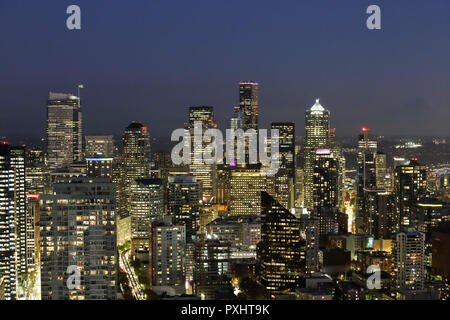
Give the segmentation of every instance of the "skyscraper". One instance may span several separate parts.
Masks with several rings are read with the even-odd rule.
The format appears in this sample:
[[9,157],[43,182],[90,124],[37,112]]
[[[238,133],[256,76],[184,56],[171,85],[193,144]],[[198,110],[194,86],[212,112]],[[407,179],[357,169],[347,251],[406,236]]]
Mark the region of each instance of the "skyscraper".
[[[42,249],[41,264],[41,292],[43,300],[115,300],[118,288],[117,277],[116,213],[115,186],[108,178],[68,178],[58,180],[53,186],[53,194],[40,197],[41,208],[40,209]],[[79,275],[79,283],[72,278]]]
[[50,92],[47,104],[47,141],[48,163],[50,169],[53,170],[57,168],[67,166],[71,164],[75,161],[80,161],[82,158],[82,120],[81,103],[79,97],[70,94],[58,93],[54,93]]
[[388,184],[386,183],[387,167],[386,158],[386,154],[381,152],[377,152],[375,160],[376,164],[376,185],[377,189],[387,188]]
[[330,143],[329,139],[330,129],[330,112],[323,107],[319,102],[318,98],[315,103],[305,114],[305,129],[304,152],[304,170],[305,192],[304,202],[306,208],[312,210],[314,205],[313,194],[313,179],[315,158],[317,149],[323,149],[328,148]]
[[426,166],[419,164],[417,158],[413,158],[408,165],[403,165],[395,167],[395,191],[397,215],[400,226],[410,226],[411,217],[411,209],[412,205],[426,195],[427,189],[427,173]]
[[134,256],[138,256],[140,260],[147,261],[148,257],[150,242],[151,223],[164,215],[163,190],[162,180],[158,179],[137,179],[131,186],[131,202],[130,206],[131,220],[131,251]]
[[221,293],[231,293],[232,289],[231,282],[230,250],[231,244],[229,241],[221,240],[209,237],[207,238],[203,237],[194,242],[194,294],[204,300],[218,299]]
[[425,235],[413,229],[407,229],[409,230],[399,232],[395,235],[393,252],[394,258],[394,269],[396,277],[396,285],[398,290],[411,290],[413,291],[422,290],[425,278],[425,265],[424,261],[425,239]]
[[261,212],[261,192],[267,192],[273,195],[274,193],[274,177],[266,175],[261,169],[259,165],[256,165],[243,168],[237,167],[231,169],[230,180],[230,215],[259,215]]
[[257,261],[260,271],[259,280],[263,286],[272,293],[276,293],[289,289],[294,289],[297,287],[299,278],[305,270],[305,253],[302,249],[304,244],[300,234],[300,224],[298,219],[281,205],[271,196],[265,192],[261,192],[261,240],[257,246]]
[[130,215],[131,205],[131,186],[135,183],[136,179],[144,179],[149,176],[150,164],[150,136],[146,127],[138,122],[132,122],[124,131],[122,139],[122,151],[120,159],[119,172],[119,176],[116,180],[118,191],[117,197],[118,203],[118,212],[121,217],[126,217]]
[[207,164],[202,160],[199,161],[195,159],[203,159],[202,155],[206,147],[211,142],[202,140],[201,146],[196,146],[194,142],[194,129],[196,121],[202,123],[202,135],[208,129],[218,127],[214,120],[214,116],[213,107],[209,106],[195,106],[193,107],[189,107],[189,121],[186,129],[188,129],[191,136],[191,164],[189,165],[189,169],[192,175],[196,177],[197,181],[202,184],[202,202],[209,202],[215,193],[216,169],[216,164]]
[[26,157],[25,161],[26,171],[26,194],[40,194],[49,193],[51,188],[50,181],[50,173],[48,168],[46,164],[46,158],[45,154],[43,150],[38,148],[33,148],[26,151]]
[[187,242],[192,242],[192,236],[197,234],[199,226],[200,213],[201,187],[194,176],[184,175],[168,177],[167,190],[168,214],[172,215],[175,223],[181,224],[186,226],[186,236]]
[[364,203],[363,207],[364,209],[365,225],[366,229],[363,229],[364,233],[374,235],[375,239],[391,239],[394,231],[398,230],[398,222],[396,221],[395,210],[395,199],[393,193],[385,189],[374,189],[372,190],[366,190],[364,197]]
[[17,299],[17,294],[18,284],[27,272],[26,245],[26,204],[25,181],[25,148],[12,146],[5,142],[0,142],[0,278],[4,277],[5,299]]
[[339,180],[339,163],[337,157],[332,153],[330,149],[316,149],[316,156],[314,164],[313,189],[314,209],[319,212],[323,207],[330,208],[338,208]]
[[358,138],[357,171],[357,183],[356,214],[355,223],[356,231],[362,234],[369,233],[371,226],[371,218],[369,210],[366,206],[368,193],[377,189],[377,142],[374,138],[369,136],[370,129],[363,127],[361,133]]
[[235,106],[234,109],[233,115],[232,117],[228,119],[228,124],[227,129],[236,130],[245,128],[244,127],[244,114],[240,107],[241,106]]
[[239,84],[239,92],[240,108],[243,113],[244,117],[244,124],[243,126],[244,130],[253,129],[258,130],[258,83],[251,81],[241,81]]
[[[157,291],[157,287],[162,287],[166,291],[168,286],[173,288],[174,293],[185,293],[184,260],[186,239],[185,226],[181,225],[174,225],[169,221],[153,222],[151,227],[150,275],[152,290]],[[171,216],[166,217],[171,218]]]
[[306,274],[313,274],[320,271],[319,267],[319,220],[316,218],[309,218],[302,221],[302,223],[304,226],[306,238],[306,253],[305,255],[306,259],[305,266],[305,270]]
[[271,130],[279,130],[279,169],[275,176],[274,186],[276,198],[283,207],[290,209],[294,207],[295,168],[295,124],[291,122],[284,123],[271,123]]

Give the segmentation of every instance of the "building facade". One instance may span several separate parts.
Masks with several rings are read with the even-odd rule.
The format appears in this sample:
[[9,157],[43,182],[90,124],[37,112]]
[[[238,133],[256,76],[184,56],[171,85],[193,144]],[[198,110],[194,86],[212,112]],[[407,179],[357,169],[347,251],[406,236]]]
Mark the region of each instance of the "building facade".
[[80,98],[71,94],[52,93],[51,91],[47,105],[47,143],[48,165],[51,170],[62,167],[68,166],[74,162],[82,160],[82,114]]
[[116,213],[115,186],[108,178],[72,178],[58,180],[53,187],[53,194],[40,196],[41,253],[41,294],[43,300],[115,300],[118,288],[117,277]]
[[314,206],[313,193],[314,188],[313,184],[314,166],[317,149],[324,149],[329,147],[330,141],[329,137],[330,131],[330,112],[323,107],[317,99],[315,104],[305,113],[305,129],[304,152],[304,179],[305,185],[304,204],[306,208],[312,210]]

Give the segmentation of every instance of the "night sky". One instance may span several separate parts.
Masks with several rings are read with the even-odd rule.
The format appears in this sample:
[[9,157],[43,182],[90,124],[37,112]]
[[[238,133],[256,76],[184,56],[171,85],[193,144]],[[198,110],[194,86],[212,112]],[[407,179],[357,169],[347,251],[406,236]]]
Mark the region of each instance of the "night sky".
[[[263,128],[273,121],[296,121],[298,135],[303,134],[304,112],[319,97],[323,106],[331,111],[332,126],[337,128],[337,136],[356,136],[363,124],[380,135],[450,136],[450,0],[397,0],[393,1],[365,0],[281,0],[277,1],[249,0],[193,0],[187,1],[153,0],[105,1],[101,0],[41,1],[0,0],[0,137],[43,137],[45,132],[46,102],[49,91],[76,93],[76,83],[83,83],[86,89],[82,90],[84,130],[86,134],[120,134],[130,121],[137,120],[148,126],[152,136],[167,138],[174,129],[182,127],[187,118],[189,105],[213,105],[219,125],[224,126],[238,100],[238,80],[257,80],[260,85],[260,123]],[[366,28],[366,7],[371,4],[380,5],[382,12],[382,31],[371,31]],[[82,31],[71,31],[66,28],[66,7],[72,4],[80,5],[82,13]]]

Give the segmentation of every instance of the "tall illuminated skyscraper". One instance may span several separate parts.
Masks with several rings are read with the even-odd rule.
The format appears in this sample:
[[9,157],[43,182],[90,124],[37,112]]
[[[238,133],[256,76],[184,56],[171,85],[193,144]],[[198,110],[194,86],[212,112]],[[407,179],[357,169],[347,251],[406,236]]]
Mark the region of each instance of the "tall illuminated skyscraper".
[[215,193],[216,169],[216,164],[205,164],[203,160],[199,161],[195,159],[202,159],[202,155],[206,147],[210,143],[207,141],[203,141],[201,147],[195,145],[194,140],[194,132],[195,122],[201,122],[203,130],[202,135],[208,129],[218,127],[214,120],[214,116],[213,107],[209,106],[196,106],[192,107],[189,107],[189,120],[187,127],[192,138],[191,140],[192,144],[191,149],[191,164],[189,165],[189,169],[192,175],[196,177],[197,181],[202,184],[202,202],[209,202]]
[[[150,278],[153,291],[157,291],[160,286],[163,290],[167,290],[167,287],[171,287],[175,293],[185,293],[184,258],[186,241],[185,226],[181,225],[174,225],[169,221],[152,222],[151,230],[150,265]],[[168,220],[165,216],[163,220]]]
[[290,209],[294,207],[295,169],[295,124],[290,122],[285,123],[271,123],[271,129],[279,130],[279,169],[275,176],[275,180],[274,185],[276,198],[284,208]]
[[26,169],[26,194],[42,194],[51,192],[50,174],[49,170],[46,164],[46,158],[43,149],[33,148],[26,151],[26,157],[25,161]]
[[423,289],[425,278],[425,264],[424,260],[425,246],[425,235],[413,229],[409,229],[406,231],[399,232],[395,235],[393,252],[394,258],[394,270],[396,277],[396,285],[398,290],[411,290],[415,291]]
[[312,210],[314,205],[313,196],[313,179],[315,158],[317,149],[324,149],[329,147],[330,141],[329,137],[330,131],[330,112],[323,107],[319,102],[318,98],[315,103],[305,114],[305,129],[304,152],[304,171],[305,191],[304,204],[306,208]]
[[218,299],[221,291],[232,293],[231,280],[231,265],[230,261],[231,257],[231,242],[224,240],[220,240],[216,238],[206,238],[202,237],[194,242],[194,251],[193,255],[194,261],[194,294],[204,300]]
[[330,149],[317,149],[315,161],[313,182],[314,188],[313,188],[314,210],[320,211],[322,207],[331,208],[338,208],[339,178],[339,163],[337,157],[332,153]]
[[0,278],[4,277],[5,299],[17,299],[17,291],[19,282],[27,272],[26,245],[26,204],[25,181],[25,148],[12,146],[5,142],[0,142]]
[[82,160],[82,120],[81,103],[80,98],[71,94],[57,93],[50,92],[47,104],[47,141],[48,165],[51,170],[69,165],[76,161]]
[[201,185],[194,176],[184,175],[178,176],[168,176],[167,191],[168,214],[172,215],[174,223],[181,224],[186,226],[186,236],[187,242],[192,242],[192,236],[196,235],[199,227],[200,211],[200,202],[202,194]]
[[381,152],[377,152],[375,160],[376,164],[376,187],[379,188],[386,188],[388,187],[387,178],[386,180],[387,170],[387,163],[386,154]]
[[252,167],[241,168],[237,167],[231,170],[230,177],[230,214],[235,216],[244,215],[259,215],[261,212],[261,192],[266,192],[272,195],[274,194],[274,176],[268,176],[263,172],[261,170],[260,166],[255,165]]
[[137,179],[134,184],[131,185],[131,204],[130,208],[131,216],[131,251],[134,256],[138,255],[140,260],[147,261],[149,252],[151,223],[164,215],[163,190],[163,184],[161,179]]
[[241,81],[239,84],[239,92],[240,108],[244,115],[244,130],[251,129],[258,130],[258,83],[251,81]]
[[305,265],[305,270],[306,274],[313,274],[320,271],[319,254],[319,220],[315,218],[305,219],[303,222],[306,238],[306,252],[305,256],[306,260]]
[[[115,185],[107,178],[68,178],[58,180],[53,186],[53,194],[40,197],[41,240],[41,292],[43,300],[115,300],[118,288],[117,277],[117,269],[116,218]],[[78,269],[80,277],[79,287],[68,277],[77,273],[69,267]],[[67,283],[74,285],[70,289]]]
[[132,122],[124,131],[122,139],[122,151],[120,159],[119,172],[119,179],[117,179],[118,193],[118,212],[121,217],[126,217],[130,215],[131,203],[131,186],[135,183],[136,179],[143,179],[149,177],[150,163],[150,136],[146,127],[138,122]]
[[376,158],[377,152],[377,141],[369,135],[370,130],[364,126],[358,140],[357,169],[357,187],[356,210],[355,225],[357,233],[363,234],[368,233],[371,227],[371,218],[368,211],[369,211],[366,205],[368,193],[369,191],[377,189],[377,162]]
[[426,166],[419,164],[417,158],[413,158],[408,165],[403,165],[395,167],[395,192],[397,215],[400,226],[409,226],[412,219],[412,206],[426,195],[427,189],[427,170]]
[[287,289],[293,289],[297,287],[299,278],[305,269],[305,254],[300,234],[300,224],[298,219],[275,200],[275,199],[265,192],[261,193],[261,240],[257,246],[257,262],[259,266],[259,281],[266,289],[272,293],[278,293]]

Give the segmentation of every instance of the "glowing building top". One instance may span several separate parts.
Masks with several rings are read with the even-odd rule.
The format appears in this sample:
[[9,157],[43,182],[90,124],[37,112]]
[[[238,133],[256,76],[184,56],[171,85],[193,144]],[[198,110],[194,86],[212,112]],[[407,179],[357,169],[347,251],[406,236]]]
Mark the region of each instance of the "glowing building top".
[[320,99],[316,99],[316,100],[315,104],[311,107],[310,111],[315,112],[323,112],[325,111],[324,107],[320,104]]

